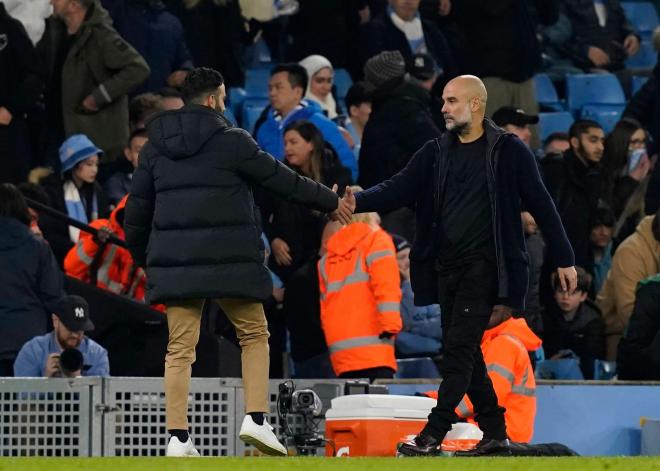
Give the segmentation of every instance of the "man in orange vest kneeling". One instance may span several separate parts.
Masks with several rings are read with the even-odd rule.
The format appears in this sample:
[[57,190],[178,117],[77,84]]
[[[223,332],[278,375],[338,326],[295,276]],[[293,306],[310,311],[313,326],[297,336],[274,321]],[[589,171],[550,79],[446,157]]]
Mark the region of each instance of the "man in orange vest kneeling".
[[89,233],[81,231],[80,238],[76,244],[69,252],[64,261],[64,268],[67,275],[95,285],[116,294],[128,297],[140,302],[144,302],[146,277],[144,270],[135,264],[129,251],[125,248],[105,242],[104,235],[110,233],[120,239],[125,240],[123,224],[125,206],[128,196],[125,196],[112,212],[109,219],[97,219],[89,225],[99,230],[99,236],[94,236]]
[[[535,351],[541,346],[542,342],[531,330],[524,319],[513,319],[509,310],[497,309],[491,316],[488,330],[485,331],[481,344],[485,364],[500,406],[506,409],[504,416],[506,424],[507,435],[514,442],[527,443],[532,439],[536,409],[535,384],[534,373],[528,352]],[[466,394],[456,409],[456,413],[459,418],[474,422],[474,407]],[[436,399],[438,395],[437,391],[424,392],[424,395]]]
[[401,289],[395,248],[391,238],[377,223],[377,216],[373,213],[353,215],[353,222],[342,228],[336,223],[330,223],[323,236],[328,237],[329,233],[336,232],[327,239],[327,252],[319,262],[319,270],[321,301],[321,321],[334,371],[341,378],[392,378],[396,370],[394,337],[403,328],[400,313]]

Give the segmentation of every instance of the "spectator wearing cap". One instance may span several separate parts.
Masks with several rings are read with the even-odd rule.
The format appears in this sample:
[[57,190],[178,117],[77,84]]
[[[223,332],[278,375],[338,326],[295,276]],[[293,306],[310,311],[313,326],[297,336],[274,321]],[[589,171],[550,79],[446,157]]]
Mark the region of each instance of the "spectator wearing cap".
[[593,255],[593,293],[597,295],[603,285],[608,274],[612,264],[613,238],[615,222],[615,217],[610,208],[601,207],[596,211],[595,216],[591,224],[590,243],[591,241],[591,251]]
[[401,315],[403,326],[401,331],[396,338],[395,344],[397,357],[435,356],[440,353],[441,347],[442,332],[440,308],[438,304],[434,304],[426,306],[415,306],[413,293],[410,278],[410,255],[411,245],[407,239],[395,234],[391,234],[395,247],[401,282],[402,297],[401,302]]
[[514,134],[529,147],[531,146],[531,131],[528,125],[536,124],[540,121],[538,115],[527,115],[524,110],[510,106],[504,106],[499,109],[493,114],[492,118],[495,123],[506,131]]
[[[109,363],[107,350],[84,334],[93,330],[94,326],[90,318],[90,313],[88,303],[84,298],[74,295],[66,295],[59,300],[51,317],[53,325],[53,331],[45,335],[36,337],[27,342],[21,349],[14,364],[14,372],[16,377],[65,377],[88,376],[110,376]],[[67,370],[66,361],[64,351],[77,350],[82,356],[82,361],[79,369]]]
[[298,63],[304,67],[307,73],[308,77],[307,89],[305,94],[305,98],[318,104],[328,118],[334,119],[338,116],[337,105],[333,96],[332,91],[334,71],[333,67],[329,60],[323,56],[316,54],[305,58]]
[[343,124],[345,128],[349,133],[354,144],[353,150],[357,161],[359,157],[364,129],[369,119],[372,109],[371,98],[367,96],[363,82],[355,82],[349,89],[345,98],[345,103],[348,115],[348,119]]
[[[372,98],[372,111],[364,131],[359,161],[360,173],[359,182],[362,187],[369,188],[391,177],[404,168],[414,153],[428,141],[442,135],[431,115],[431,98],[429,92],[421,86],[417,80],[410,80],[406,75],[406,66],[403,55],[398,51],[385,51],[370,59],[364,67],[365,78],[364,82],[365,90]],[[383,227],[390,232],[399,234],[410,240],[414,238],[414,213],[408,208],[402,208],[386,214],[381,214]]]
[[28,207],[24,198],[16,187],[10,184],[0,184],[0,333],[0,376],[12,376],[14,359],[22,345],[32,337],[46,333],[48,328],[47,319],[55,303],[63,294],[63,277],[51,250],[46,241],[33,235],[30,230],[30,219]]
[[435,60],[437,74],[443,78],[438,84],[438,95],[441,95],[442,88],[446,82],[458,74],[458,68],[449,44],[440,29],[432,22],[421,18],[419,12],[420,0],[389,0],[389,4],[385,13],[375,17],[363,26],[361,31],[362,59],[364,63],[374,56],[384,51],[399,51],[408,64],[413,63],[413,56],[418,53],[427,53]]
[[324,141],[336,152],[343,166],[351,170],[353,181],[357,178],[358,170],[354,155],[336,123],[324,115],[319,105],[315,102],[303,99],[307,89],[308,78],[307,71],[301,65],[294,63],[284,63],[272,68],[269,84],[269,97],[270,105],[264,111],[256,123],[253,134],[261,148],[279,160],[283,160],[285,155],[284,146],[284,130],[290,123],[300,120],[307,120],[313,123],[319,130],[323,136]]
[[437,67],[433,58],[429,54],[421,53],[416,53],[413,57],[407,68],[410,76],[414,79],[418,80],[420,85],[431,94],[431,114],[435,123],[437,123],[439,129],[443,129],[445,126],[442,110],[443,103],[440,95],[432,92],[437,78]]
[[[53,208],[82,223],[88,224],[98,218],[107,218],[109,214],[109,209],[104,191],[96,180],[100,158],[103,153],[86,135],[77,134],[68,138],[60,147],[59,153],[61,165],[61,176],[53,174],[39,181],[49,195]],[[44,221],[42,228],[45,237],[49,242],[60,265],[69,250],[79,239],[79,229],[69,225],[59,219],[50,218]]]

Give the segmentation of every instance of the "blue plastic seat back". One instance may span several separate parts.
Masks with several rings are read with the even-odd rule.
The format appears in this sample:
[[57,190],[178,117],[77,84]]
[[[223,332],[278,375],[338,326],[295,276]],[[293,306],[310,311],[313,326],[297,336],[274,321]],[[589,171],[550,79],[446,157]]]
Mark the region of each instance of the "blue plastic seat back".
[[539,113],[539,127],[541,140],[544,141],[551,133],[560,132],[568,133],[570,127],[573,123],[574,119],[571,113],[565,111],[563,112],[557,112]]
[[440,376],[438,369],[432,359],[428,357],[423,357],[421,358],[417,358],[401,359],[397,360],[397,371],[395,377],[399,379],[422,378],[439,378]]
[[612,74],[570,74],[566,76],[567,100],[568,108],[572,113],[576,114],[586,105],[600,104],[613,105],[621,105],[625,104],[625,96],[622,88],[616,76]]

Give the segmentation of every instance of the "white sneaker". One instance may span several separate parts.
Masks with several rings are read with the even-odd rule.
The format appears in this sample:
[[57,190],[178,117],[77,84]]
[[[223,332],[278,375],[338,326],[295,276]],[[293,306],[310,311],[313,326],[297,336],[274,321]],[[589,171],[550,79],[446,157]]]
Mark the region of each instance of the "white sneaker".
[[198,451],[195,448],[190,437],[188,439],[186,442],[181,442],[176,436],[172,436],[170,439],[167,447],[166,456],[171,457],[199,457],[200,455]]
[[248,413],[244,419],[239,434],[239,438],[246,443],[254,446],[260,451],[265,454],[273,456],[287,456],[287,450],[278,440],[273,432],[273,428],[268,423],[265,419],[263,425],[257,425]]

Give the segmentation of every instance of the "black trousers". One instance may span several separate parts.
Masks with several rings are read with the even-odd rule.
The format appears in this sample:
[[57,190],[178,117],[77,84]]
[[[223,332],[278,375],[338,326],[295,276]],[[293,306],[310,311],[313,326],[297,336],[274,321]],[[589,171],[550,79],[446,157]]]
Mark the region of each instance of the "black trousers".
[[441,309],[443,336],[443,356],[440,367],[443,380],[440,385],[437,404],[432,410],[423,433],[442,439],[457,420],[455,410],[466,393],[474,405],[475,419],[484,433],[484,438],[497,439],[506,439],[506,428],[504,420],[504,409],[498,406],[497,399],[492,383],[487,373],[480,345],[484,332],[487,328],[492,308],[497,303],[498,282],[496,262],[484,257],[448,268],[438,266],[438,291]]

